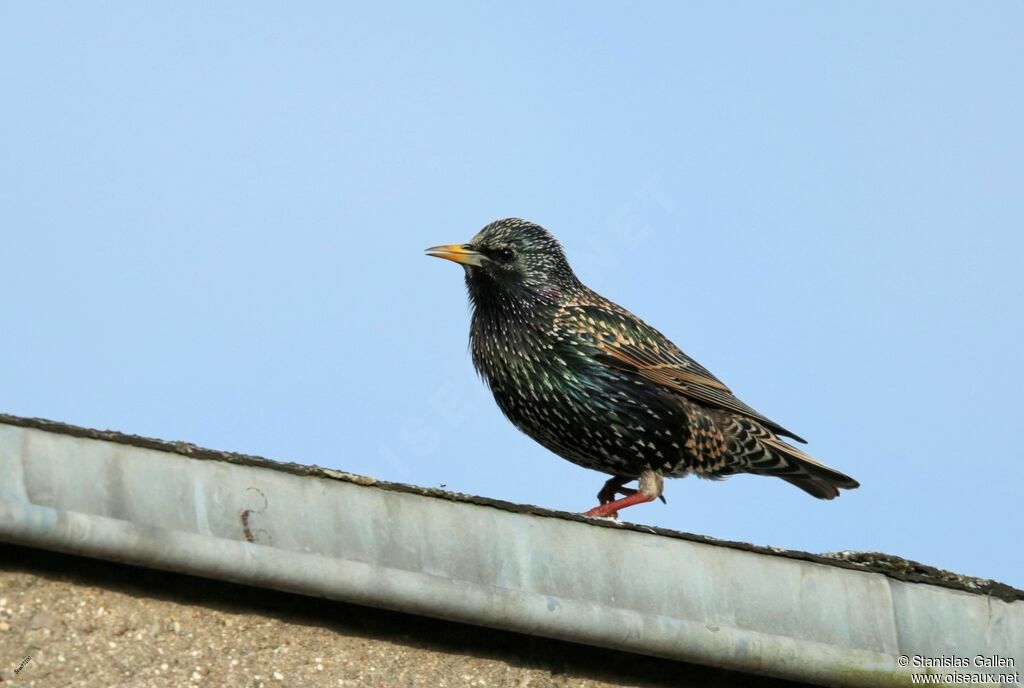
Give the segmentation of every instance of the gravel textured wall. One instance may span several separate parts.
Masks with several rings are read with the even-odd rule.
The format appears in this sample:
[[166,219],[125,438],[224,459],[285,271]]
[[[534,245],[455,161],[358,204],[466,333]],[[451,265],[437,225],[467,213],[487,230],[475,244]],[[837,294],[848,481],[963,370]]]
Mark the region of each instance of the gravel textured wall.
[[21,686],[140,687],[222,686],[250,688],[292,686],[393,688],[412,687],[514,686],[520,688],[643,686],[790,686],[794,684],[416,617],[0,544],[0,682]]

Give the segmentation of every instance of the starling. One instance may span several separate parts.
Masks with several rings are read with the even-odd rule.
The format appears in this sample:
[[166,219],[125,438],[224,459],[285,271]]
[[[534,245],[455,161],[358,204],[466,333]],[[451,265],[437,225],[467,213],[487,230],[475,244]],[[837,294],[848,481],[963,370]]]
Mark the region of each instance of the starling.
[[[612,475],[598,494],[600,505],[586,512],[590,516],[616,516],[620,509],[662,497],[663,477],[697,476],[716,479],[738,473],[777,476],[819,499],[833,499],[841,489],[858,488],[858,481],[827,466],[779,438],[805,441],[736,398],[729,388],[650,325],[582,284],[573,272],[558,241],[543,226],[512,217],[488,224],[468,243],[427,248],[427,254],[462,264],[473,310],[470,337],[471,359],[504,414],[516,427],[554,453],[578,465]],[[625,487],[631,480],[638,480],[638,489]]]

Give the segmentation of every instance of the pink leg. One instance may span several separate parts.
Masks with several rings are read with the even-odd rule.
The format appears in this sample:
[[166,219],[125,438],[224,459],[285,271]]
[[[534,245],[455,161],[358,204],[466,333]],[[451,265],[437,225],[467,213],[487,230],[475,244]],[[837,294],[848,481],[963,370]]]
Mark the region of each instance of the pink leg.
[[[620,477],[609,480],[599,494],[600,505],[584,513],[585,516],[602,517],[612,517],[617,518],[619,510],[638,504],[649,502],[661,496],[663,489],[663,480],[661,474],[648,469],[639,478],[639,491],[621,487],[623,481]],[[618,491],[627,494],[622,499],[605,501],[609,497],[613,498]]]
[[635,493],[614,501],[603,504],[585,512],[583,515],[597,517],[605,517],[609,516],[617,518],[619,510],[637,504],[653,501],[656,497],[643,494],[642,492],[637,491]]

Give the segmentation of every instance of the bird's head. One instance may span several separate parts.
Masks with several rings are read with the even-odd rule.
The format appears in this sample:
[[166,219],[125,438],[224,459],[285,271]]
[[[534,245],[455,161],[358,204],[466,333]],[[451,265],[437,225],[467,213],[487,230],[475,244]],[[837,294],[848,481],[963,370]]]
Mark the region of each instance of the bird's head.
[[492,295],[504,294],[520,300],[551,299],[573,291],[581,285],[573,272],[558,241],[542,226],[517,218],[508,218],[493,222],[482,229],[468,243],[436,246],[426,250],[427,254],[464,265],[467,284],[475,302]]

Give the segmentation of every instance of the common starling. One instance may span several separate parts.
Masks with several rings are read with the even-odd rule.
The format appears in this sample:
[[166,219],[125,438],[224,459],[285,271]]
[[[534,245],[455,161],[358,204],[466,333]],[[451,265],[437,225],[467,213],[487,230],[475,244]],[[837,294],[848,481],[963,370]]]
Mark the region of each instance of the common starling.
[[[598,494],[600,505],[586,512],[590,516],[617,516],[618,510],[661,497],[664,477],[682,477],[690,473],[713,480],[737,473],[777,476],[820,499],[833,499],[841,489],[858,488],[858,481],[827,466],[779,438],[805,441],[736,398],[728,387],[651,326],[585,286],[574,274],[558,241],[540,225],[512,217],[488,224],[468,243],[427,248],[427,254],[462,264],[473,311],[469,342],[474,366],[491,390],[500,409],[516,427],[554,453],[578,465],[612,475]],[[625,488],[625,484],[638,479],[638,489]]]

